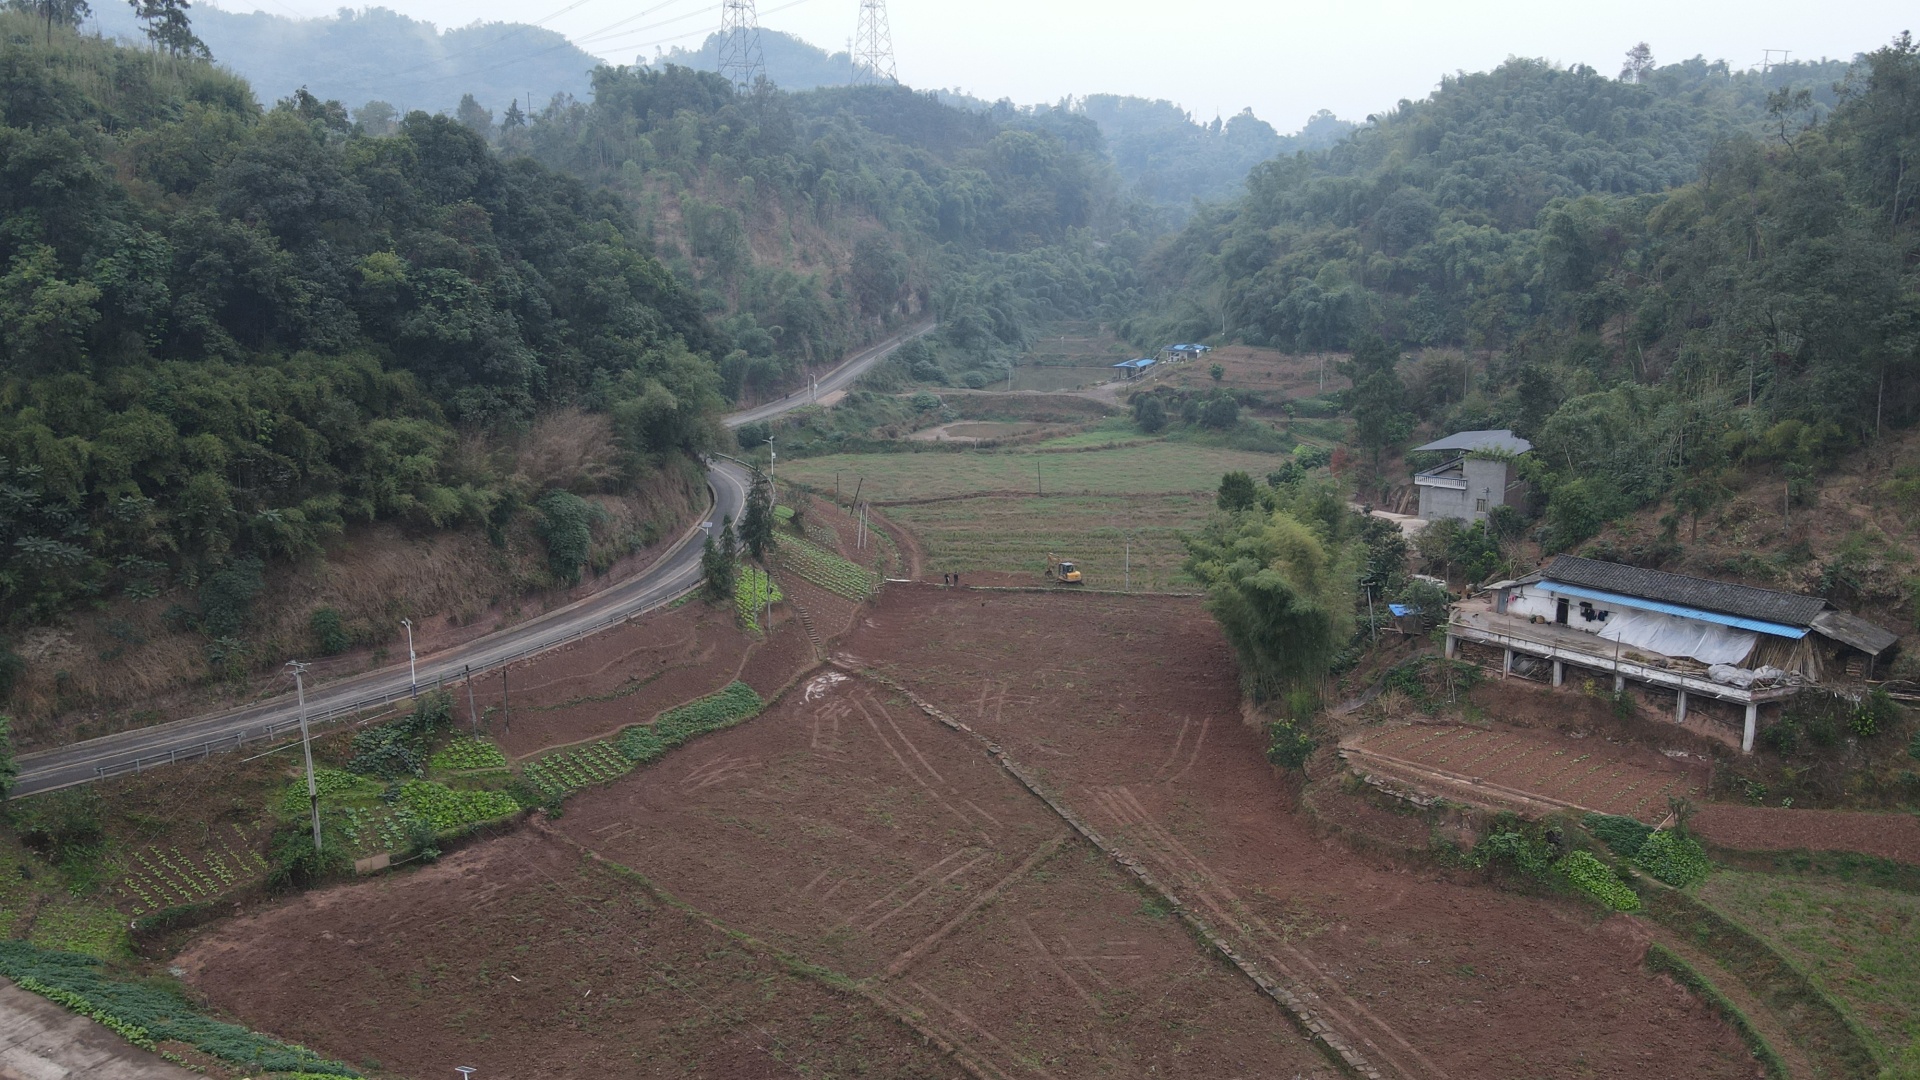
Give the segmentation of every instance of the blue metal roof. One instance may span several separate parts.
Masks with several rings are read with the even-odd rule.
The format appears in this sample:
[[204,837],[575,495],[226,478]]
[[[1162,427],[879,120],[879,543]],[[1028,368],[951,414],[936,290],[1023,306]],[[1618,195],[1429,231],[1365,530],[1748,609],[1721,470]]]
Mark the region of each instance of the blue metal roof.
[[1807,629],[1754,619],[1727,615],[1695,608],[1566,584],[1548,579],[1540,582],[1541,587],[1549,593],[1592,600],[1614,606],[1651,611],[1797,640],[1809,633]]
[[1140,358],[1116,363],[1110,366],[1117,368],[1122,368],[1143,369],[1156,363],[1155,359],[1151,358]]

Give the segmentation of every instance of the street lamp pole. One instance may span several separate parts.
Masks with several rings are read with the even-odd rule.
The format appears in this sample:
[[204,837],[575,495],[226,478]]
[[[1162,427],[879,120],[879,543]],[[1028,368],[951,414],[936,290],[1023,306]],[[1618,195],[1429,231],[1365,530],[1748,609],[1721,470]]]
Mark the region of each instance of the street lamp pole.
[[312,818],[313,837],[316,854],[322,849],[321,819],[319,810],[317,786],[311,750],[309,729],[304,698],[303,674],[309,665],[296,660],[291,660],[286,664],[292,671],[296,680],[299,723],[301,733]]
[[412,624],[410,618],[403,618],[400,623],[405,627],[408,641],[410,683],[413,696],[418,697],[418,689],[416,659],[412,631]]

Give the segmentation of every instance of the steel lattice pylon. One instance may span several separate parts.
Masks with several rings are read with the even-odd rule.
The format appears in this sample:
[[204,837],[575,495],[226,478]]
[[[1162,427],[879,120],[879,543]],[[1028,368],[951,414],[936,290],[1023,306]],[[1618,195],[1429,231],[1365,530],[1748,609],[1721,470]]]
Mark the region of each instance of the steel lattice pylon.
[[765,76],[764,60],[761,48],[754,0],[723,0],[718,55],[720,73],[731,81],[737,89],[749,89],[760,78]]
[[861,0],[858,28],[852,47],[852,81],[856,84],[898,83],[885,0]]

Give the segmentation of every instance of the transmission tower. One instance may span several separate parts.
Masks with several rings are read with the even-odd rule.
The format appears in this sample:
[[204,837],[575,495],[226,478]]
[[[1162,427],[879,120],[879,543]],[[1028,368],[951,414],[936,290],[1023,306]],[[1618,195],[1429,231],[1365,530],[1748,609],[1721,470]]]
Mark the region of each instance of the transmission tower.
[[757,79],[764,77],[765,71],[754,0],[723,0],[718,56],[720,73],[741,90],[750,89]]
[[852,81],[857,85],[861,84],[898,83],[885,0],[861,0],[858,28],[852,47]]

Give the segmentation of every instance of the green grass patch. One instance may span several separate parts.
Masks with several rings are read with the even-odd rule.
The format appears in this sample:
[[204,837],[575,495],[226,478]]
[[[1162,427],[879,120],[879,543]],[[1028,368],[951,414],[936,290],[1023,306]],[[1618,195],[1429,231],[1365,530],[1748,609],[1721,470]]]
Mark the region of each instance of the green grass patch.
[[987,452],[892,454],[882,457],[842,454],[807,459],[783,466],[781,477],[830,491],[837,470],[844,490],[864,478],[862,497],[878,503],[989,492],[1030,492],[1039,484],[1047,491],[1117,494],[1212,493],[1224,473],[1239,470],[1263,477],[1274,468],[1281,455],[1190,444],[1175,444],[1162,440],[1098,451],[1066,454],[1036,452],[1046,445]]
[[21,942],[0,942],[0,972],[21,986],[93,1018],[146,1047],[165,1040],[183,1042],[222,1061],[252,1069],[307,1073],[333,1077],[359,1077],[359,1072],[306,1050],[200,1014],[172,985],[154,980],[135,982],[112,978],[98,959]]
[[1773,944],[1811,978],[1869,1036],[1873,1053],[1884,1065],[1920,1036],[1920,896],[1872,886],[1721,870],[1700,887],[1700,898]]

